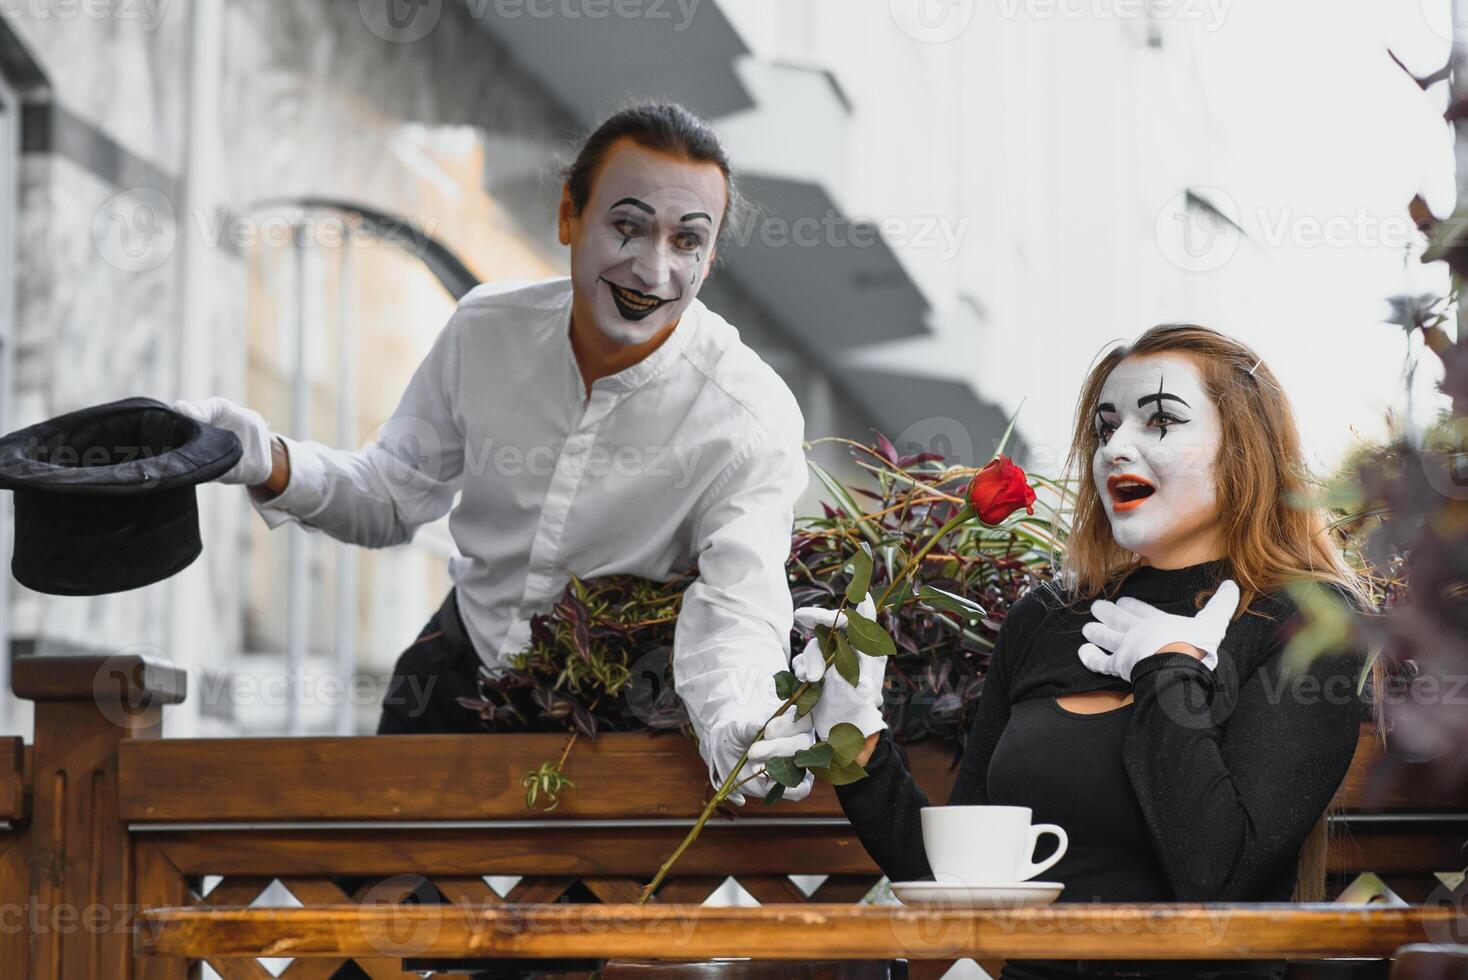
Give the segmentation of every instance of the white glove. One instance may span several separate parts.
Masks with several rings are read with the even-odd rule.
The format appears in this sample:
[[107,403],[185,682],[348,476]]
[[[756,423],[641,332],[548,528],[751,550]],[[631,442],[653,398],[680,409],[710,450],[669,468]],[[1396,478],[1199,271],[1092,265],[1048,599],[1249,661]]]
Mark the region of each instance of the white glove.
[[1089,670],[1130,681],[1136,663],[1173,643],[1187,643],[1204,652],[1203,665],[1211,670],[1218,664],[1217,650],[1240,600],[1240,587],[1231,579],[1223,582],[1201,610],[1192,616],[1166,613],[1147,603],[1131,597],[1122,597],[1116,603],[1100,599],[1092,603],[1091,613],[1095,620],[1084,625],[1081,632],[1090,642],[1078,647],[1078,657]]
[[[883,684],[887,663],[887,657],[873,657],[855,650],[859,665],[859,683],[853,687],[833,666],[827,670],[818,639],[812,638],[801,653],[792,660],[792,671],[801,682],[809,682],[824,679],[821,695],[809,716],[813,721],[815,734],[822,740],[827,738],[832,727],[842,722],[855,725],[864,737],[888,727],[882,714]],[[808,629],[820,625],[844,629],[847,617],[819,607],[803,607],[795,611],[795,621]],[[857,605],[857,611],[870,620],[876,618],[875,604],[870,594]]]
[[[764,798],[778,782],[762,772],[764,762],[770,758],[793,755],[814,745],[811,717],[796,719],[794,705],[774,720],[768,720],[782,701],[774,693],[774,680],[771,676],[766,694],[752,714],[715,723],[708,735],[710,775],[714,787],[719,787],[747,748],[751,754],[735,782],[739,782],[759,772],[739,790],[730,793],[727,800],[741,807],[746,801],[745,792]],[[796,803],[810,794],[814,779],[813,773],[807,772],[800,786],[785,788],[783,798]],[[754,741],[762,726],[766,729],[765,739]]]
[[240,460],[229,470],[217,478],[215,482],[253,486],[267,482],[273,470],[270,429],[261,414],[220,397],[211,397],[199,402],[177,400],[172,405],[173,410],[202,422],[222,428],[232,433],[238,438],[243,450]]

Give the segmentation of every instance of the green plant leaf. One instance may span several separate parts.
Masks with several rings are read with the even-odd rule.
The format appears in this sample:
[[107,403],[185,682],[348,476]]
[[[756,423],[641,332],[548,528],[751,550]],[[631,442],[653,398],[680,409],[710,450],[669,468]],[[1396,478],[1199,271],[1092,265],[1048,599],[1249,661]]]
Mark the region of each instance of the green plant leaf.
[[793,788],[799,786],[805,776],[805,769],[795,764],[792,757],[778,757],[767,760],[765,767],[770,776],[785,787]]
[[1009,420],[1007,427],[996,447],[995,458],[1001,455],[1011,436],[1019,413],[1022,410],[1025,398],[1022,398],[1014,413]]
[[833,751],[837,765],[845,765],[852,762],[865,746],[865,738],[854,724],[840,723],[831,728],[826,740],[823,744],[830,746]]
[[778,697],[782,700],[789,699],[799,685],[799,680],[791,671],[781,670],[775,676],[775,687]]
[[865,513],[854,497],[844,485],[818,464],[808,459],[808,465],[827,490],[847,512],[852,519],[856,529],[871,543],[880,543],[879,537],[871,525],[871,521],[865,519]]
[[867,776],[867,772],[862,766],[852,763],[842,765],[834,764],[830,766],[811,770],[816,776],[838,786],[853,783]]
[[822,742],[815,745],[810,748],[796,753],[792,758],[795,765],[810,768],[822,768],[831,764],[834,757],[834,750],[832,745],[827,742]]
[[815,681],[810,683],[795,702],[797,719],[804,718],[813,708],[819,700],[823,687],[823,681]]
[[934,610],[952,612],[968,619],[981,618],[988,615],[982,606],[962,596],[928,585],[920,585],[917,595],[923,605]]
[[904,578],[892,591],[882,609],[896,609],[905,603],[913,595],[911,581]]
[[[896,654],[896,646],[888,633],[876,622],[863,616],[854,610],[848,609],[846,613],[847,619],[847,632],[851,645],[861,652],[871,656],[890,656]],[[851,677],[847,679],[854,685],[857,681]]]
[[782,799],[785,791],[785,786],[777,782],[764,797],[763,801],[764,805],[771,805]]
[[860,682],[860,665],[856,654],[846,636],[842,631],[836,630],[834,634],[837,650],[833,665],[841,677],[854,687]]
[[869,591],[873,567],[873,557],[869,543],[862,542],[852,562],[854,568],[852,577],[845,591],[846,599],[853,604],[857,604],[865,599]]

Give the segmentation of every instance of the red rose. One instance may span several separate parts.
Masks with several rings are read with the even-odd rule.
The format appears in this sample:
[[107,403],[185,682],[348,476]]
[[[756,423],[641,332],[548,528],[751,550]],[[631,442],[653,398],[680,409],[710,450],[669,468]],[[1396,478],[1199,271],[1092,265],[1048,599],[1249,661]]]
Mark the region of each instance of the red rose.
[[967,498],[972,508],[985,524],[997,525],[1018,508],[1023,507],[1032,515],[1036,494],[1028,483],[1025,471],[1006,456],[999,456],[976,473],[967,491]]

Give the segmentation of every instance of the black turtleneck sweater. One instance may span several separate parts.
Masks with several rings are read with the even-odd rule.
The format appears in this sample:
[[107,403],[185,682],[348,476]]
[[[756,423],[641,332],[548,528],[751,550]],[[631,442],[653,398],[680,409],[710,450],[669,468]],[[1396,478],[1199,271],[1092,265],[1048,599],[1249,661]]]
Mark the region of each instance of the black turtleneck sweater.
[[[1257,598],[1227,630],[1213,671],[1186,653],[1155,654],[1136,663],[1131,682],[1089,671],[1077,657],[1091,602],[1068,604],[1054,584],[1035,588],[1013,605],[1000,630],[949,804],[1028,805],[1035,823],[1058,823],[1068,832],[1068,853],[1037,879],[1064,883],[1059,902],[1289,902],[1295,883],[1300,848],[1348,770],[1369,705],[1354,690],[1365,660],[1356,652],[1322,654],[1298,673],[1285,675],[1281,653],[1295,620],[1295,606],[1283,592]],[[921,839],[920,809],[930,803],[911,777],[886,730],[867,765],[869,777],[835,790],[865,848],[893,882],[932,878]],[[1209,978],[1230,973],[1279,978],[1284,961],[1081,961],[1073,960],[1009,960],[1001,980],[1138,972]],[[1111,594],[1135,597],[1170,613],[1192,615],[1229,572],[1226,559],[1178,569],[1138,568]],[[1132,691],[1134,702],[1095,714],[1069,713],[1055,697],[1096,690]]]

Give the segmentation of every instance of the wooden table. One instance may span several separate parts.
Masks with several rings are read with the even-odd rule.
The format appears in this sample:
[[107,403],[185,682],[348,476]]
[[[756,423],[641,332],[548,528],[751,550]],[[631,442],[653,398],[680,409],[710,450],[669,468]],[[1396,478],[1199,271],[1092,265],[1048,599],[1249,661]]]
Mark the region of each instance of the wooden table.
[[279,909],[224,907],[157,908],[144,912],[135,943],[140,956],[236,957],[567,958],[704,959],[718,957],[773,959],[949,959],[959,957],[1117,959],[1302,959],[1341,956],[1387,957],[1404,944],[1461,942],[1468,933],[1468,916],[1452,905],[1399,907],[1341,904],[1056,904],[1007,910],[946,910],[843,904],[799,904],[733,908],[692,905],[374,905]]

